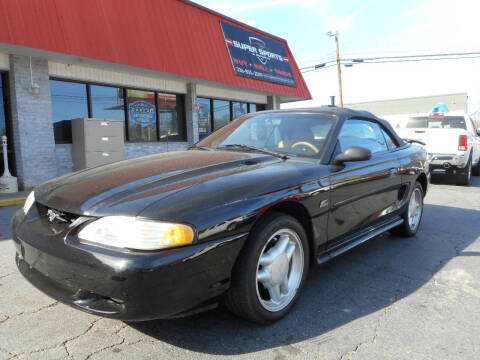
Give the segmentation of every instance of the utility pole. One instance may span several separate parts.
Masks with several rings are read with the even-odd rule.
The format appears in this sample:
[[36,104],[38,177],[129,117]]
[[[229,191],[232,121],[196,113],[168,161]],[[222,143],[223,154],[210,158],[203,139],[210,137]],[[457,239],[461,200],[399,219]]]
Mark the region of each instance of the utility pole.
[[330,37],[334,37],[336,46],[336,53],[337,71],[339,87],[339,101],[340,107],[343,107],[342,83],[341,78],[341,73],[340,60],[339,51],[338,36],[339,34],[337,30],[334,34],[330,31],[325,34]]

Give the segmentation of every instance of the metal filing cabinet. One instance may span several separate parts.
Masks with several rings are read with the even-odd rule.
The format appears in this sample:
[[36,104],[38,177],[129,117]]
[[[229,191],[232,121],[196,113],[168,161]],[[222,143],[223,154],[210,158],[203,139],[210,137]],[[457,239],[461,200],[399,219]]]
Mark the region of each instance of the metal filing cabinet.
[[121,120],[115,120],[84,118],[72,119],[72,132],[73,160],[74,170],[80,170],[86,168],[93,167],[110,163],[125,159],[124,140],[124,122]]

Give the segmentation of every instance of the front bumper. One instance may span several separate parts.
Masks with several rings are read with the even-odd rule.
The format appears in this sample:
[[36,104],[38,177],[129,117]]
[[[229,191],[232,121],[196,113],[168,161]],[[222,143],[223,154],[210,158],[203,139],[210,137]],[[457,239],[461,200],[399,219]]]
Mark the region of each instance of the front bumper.
[[65,225],[59,226],[53,225],[39,215],[34,206],[25,218],[22,208],[12,218],[12,233],[16,248],[16,263],[20,271],[26,279],[46,294],[64,303],[93,314],[130,321],[145,320],[174,317],[188,312],[213,300],[229,288],[231,270],[248,234],[242,234],[209,242],[174,249],[155,252],[131,252],[108,249],[80,243],[76,237],[77,229]]

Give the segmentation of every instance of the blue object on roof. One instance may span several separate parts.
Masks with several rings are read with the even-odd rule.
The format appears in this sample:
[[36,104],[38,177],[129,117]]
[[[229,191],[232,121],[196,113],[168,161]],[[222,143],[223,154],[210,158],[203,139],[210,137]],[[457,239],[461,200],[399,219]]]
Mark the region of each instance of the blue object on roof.
[[449,108],[447,106],[444,102],[440,102],[438,103],[437,103],[431,108],[430,113],[444,113],[449,112]]

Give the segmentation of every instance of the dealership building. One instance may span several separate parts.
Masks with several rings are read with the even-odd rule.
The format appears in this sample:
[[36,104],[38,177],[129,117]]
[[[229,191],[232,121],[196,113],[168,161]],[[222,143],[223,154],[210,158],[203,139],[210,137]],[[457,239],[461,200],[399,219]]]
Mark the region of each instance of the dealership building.
[[[120,2],[113,0],[52,1],[0,0],[0,124],[0,133],[7,136],[10,171],[18,178],[20,187],[29,188],[49,179],[81,168],[74,158],[75,147],[80,143],[91,153],[106,162],[161,152],[183,150],[244,113],[279,108],[280,103],[311,99],[310,94],[286,41],[189,1],[181,0],[151,0]],[[81,119],[89,131],[79,132],[72,119]],[[103,132],[103,125],[112,127],[112,133]]]

